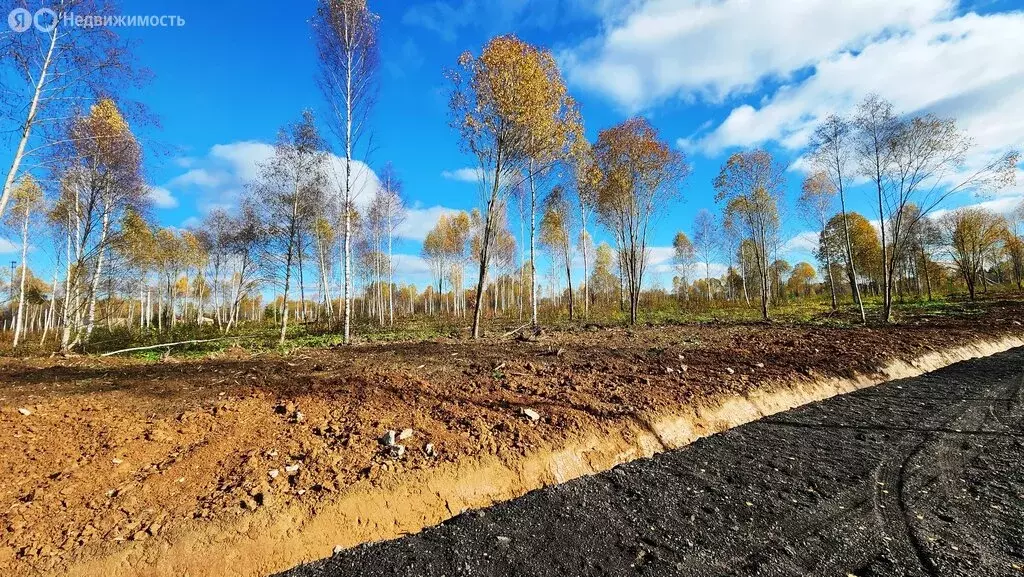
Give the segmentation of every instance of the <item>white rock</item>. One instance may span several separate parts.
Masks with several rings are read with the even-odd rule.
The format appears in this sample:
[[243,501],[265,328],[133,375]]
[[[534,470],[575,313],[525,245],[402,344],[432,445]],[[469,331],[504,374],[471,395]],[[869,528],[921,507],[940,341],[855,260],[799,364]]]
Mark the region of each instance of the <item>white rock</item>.
[[332,549],[332,554],[336,555],[344,551],[344,549],[341,545],[337,545]]
[[28,416],[32,414],[32,412],[26,408],[19,408],[18,411],[21,415],[26,416]]
[[497,541],[502,544],[507,544],[511,542],[511,538],[506,536],[497,536]]
[[765,367],[764,363],[760,362],[754,364],[754,366],[757,368],[763,368]]
[[428,443],[425,447],[425,451],[426,455],[432,457],[436,456],[436,451],[434,446],[432,443]]
[[728,367],[725,369],[728,374],[734,374],[735,372],[734,368]]
[[121,459],[115,458],[111,460],[114,465],[118,465],[122,463],[123,462]]
[[527,408],[523,408],[522,413],[526,418],[532,422],[537,422],[540,418],[540,414],[532,409]]
[[396,441],[397,435],[396,431],[390,430],[383,436],[378,440],[381,444],[389,447],[395,445]]
[[279,475],[280,473],[278,469],[272,469],[268,471],[268,474],[271,479],[276,479]]
[[398,440],[406,440],[410,438],[414,435],[414,431],[410,428],[406,428],[401,431],[398,436]]
[[392,458],[397,459],[401,459],[404,455],[406,450],[406,446],[397,444],[390,447],[390,454]]
[[297,423],[302,423],[305,419],[304,414],[300,411],[296,411],[294,415],[294,422]]
[[289,465],[285,467],[285,472],[289,474],[293,474],[299,471],[300,465],[298,464],[292,464],[294,465]]

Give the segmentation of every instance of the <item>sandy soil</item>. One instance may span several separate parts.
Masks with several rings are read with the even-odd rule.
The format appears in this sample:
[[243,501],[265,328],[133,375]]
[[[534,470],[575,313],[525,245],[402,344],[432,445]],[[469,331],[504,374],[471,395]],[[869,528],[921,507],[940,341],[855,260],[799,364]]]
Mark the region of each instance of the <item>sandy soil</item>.
[[990,357],[961,363],[917,378],[899,380],[762,419],[679,449],[625,464],[607,472],[536,491],[513,501],[463,515],[406,538],[350,549],[280,577],[600,576],[619,575],[716,577],[751,576],[971,577],[1024,575],[1024,470],[1020,466],[1024,434],[1024,347]]
[[[167,359],[158,363],[127,359],[72,358],[0,360],[0,545],[0,573],[61,574],[71,567],[131,550],[120,559],[141,574],[171,545],[200,532],[216,542],[218,530],[258,533],[265,525],[246,519],[268,519],[287,528],[289,516],[311,517],[354,486],[376,488],[476,458],[493,457],[510,464],[539,447],[551,447],[572,434],[693,405],[710,396],[767,389],[801,376],[840,377],[872,373],[893,358],[909,358],[978,339],[1020,334],[1024,309],[1019,302],[990,303],[982,314],[959,318],[922,318],[893,327],[849,329],[753,324],[590,329],[542,335],[536,339],[444,340],[299,351],[283,356],[232,350],[202,359]],[[413,430],[401,459],[379,439],[389,431]],[[231,565],[236,574],[257,574],[273,565]],[[535,422],[523,409],[539,414]]]

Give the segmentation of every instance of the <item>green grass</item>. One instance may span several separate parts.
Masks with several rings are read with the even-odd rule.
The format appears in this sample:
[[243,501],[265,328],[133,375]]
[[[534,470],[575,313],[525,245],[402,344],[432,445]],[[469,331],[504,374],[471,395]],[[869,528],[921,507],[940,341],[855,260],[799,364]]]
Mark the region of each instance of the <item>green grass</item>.
[[[336,347],[344,342],[340,331],[313,324],[297,324],[289,326],[285,342],[281,345],[279,327],[251,323],[240,326],[237,333],[226,337],[215,327],[181,325],[158,332],[154,330],[139,333],[136,329],[98,327],[83,352],[95,354],[129,348],[192,340],[219,339],[211,342],[162,347],[122,354],[123,356],[157,363],[168,351],[177,358],[202,358],[237,346],[253,353],[270,352],[290,354],[298,350]],[[750,306],[718,302],[713,309],[698,302],[683,303],[672,300],[661,300],[657,309],[642,305],[638,320],[640,326],[659,326],[714,323],[729,324],[762,323],[759,303],[751,302]],[[394,328],[363,321],[353,324],[352,333],[356,343],[414,342],[444,338],[462,339],[468,336],[471,317],[466,318],[418,317],[414,319],[397,319]],[[840,328],[860,326],[859,311],[847,298],[840,302],[839,310],[833,311],[827,296],[782,302],[770,308],[770,323]],[[994,292],[974,303],[961,296],[939,297],[932,300],[909,299],[894,303],[893,322],[899,323],[946,316],[970,316],[982,314],[989,305],[1002,299],[1020,299],[1016,293],[998,293]],[[548,331],[578,331],[592,327],[626,326],[628,314],[617,309],[593,307],[589,319],[569,321],[565,311],[543,310],[541,325]],[[523,325],[525,320],[511,317],[484,320],[485,332],[491,336],[500,335]],[[865,296],[865,308],[869,325],[880,325],[882,314],[882,297]],[[37,348],[19,349],[18,354],[48,354],[53,351]],[[9,349],[0,354],[12,354]]]

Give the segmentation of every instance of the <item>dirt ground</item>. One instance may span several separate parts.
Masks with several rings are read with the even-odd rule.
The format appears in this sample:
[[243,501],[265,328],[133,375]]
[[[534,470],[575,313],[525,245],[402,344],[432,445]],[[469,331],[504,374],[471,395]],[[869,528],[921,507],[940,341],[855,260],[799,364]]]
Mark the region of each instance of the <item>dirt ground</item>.
[[1024,348],[965,362],[918,377],[894,381],[771,416],[647,459],[639,459],[606,472],[535,491],[514,500],[457,517],[415,535],[348,550],[279,577],[541,577],[633,575],[675,577],[761,576],[961,577],[1024,576],[1024,471],[1020,465],[1024,440],[1024,354]]
[[[711,395],[765,388],[804,375],[843,377],[876,372],[887,360],[911,357],[978,339],[1023,334],[1024,303],[991,301],[978,315],[913,319],[892,327],[832,328],[805,325],[721,324],[636,328],[590,328],[526,338],[494,338],[477,342],[445,340],[302,350],[284,356],[231,350],[200,359],[144,360],[88,357],[0,360],[0,573],[58,573],[70,563],[113,553],[134,541],[155,540],[210,523],[299,506],[313,513],[354,482],[386,483],[415,472],[478,455],[494,455],[511,462],[540,444],[553,444],[573,432],[675,407],[690,406]],[[396,441],[406,448],[401,458],[379,440],[389,431],[412,430],[412,437]],[[540,419],[533,420],[523,410],[535,411]]]

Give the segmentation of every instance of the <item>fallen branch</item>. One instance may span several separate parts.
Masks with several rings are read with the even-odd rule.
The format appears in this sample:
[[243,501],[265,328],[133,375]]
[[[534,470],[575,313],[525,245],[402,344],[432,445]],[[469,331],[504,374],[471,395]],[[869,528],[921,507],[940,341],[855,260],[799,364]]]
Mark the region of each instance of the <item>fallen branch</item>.
[[515,329],[504,334],[501,338],[506,338],[514,335],[518,333],[531,325],[531,323],[527,323]]
[[188,344],[194,344],[211,342],[232,339],[238,339],[238,336],[232,336],[226,337],[208,339],[192,340],[168,343],[163,343],[154,345],[128,348],[104,353],[99,356],[105,357],[127,352],[165,348],[169,348],[173,346]]

